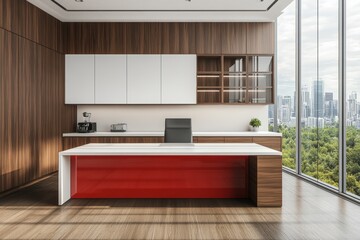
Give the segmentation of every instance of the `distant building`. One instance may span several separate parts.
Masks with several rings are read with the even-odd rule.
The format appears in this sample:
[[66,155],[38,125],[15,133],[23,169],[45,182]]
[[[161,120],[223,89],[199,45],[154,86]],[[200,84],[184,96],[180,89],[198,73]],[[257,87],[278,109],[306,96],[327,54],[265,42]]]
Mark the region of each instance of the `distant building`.
[[322,118],[324,115],[324,82],[321,80],[316,80],[318,81],[313,81],[312,90],[312,112],[311,116],[313,117]]
[[325,92],[325,96],[324,111],[324,117],[325,117],[331,120],[330,121],[329,123],[333,123],[334,119],[336,115],[335,103],[333,97],[333,93],[331,92]]
[[307,121],[306,125],[307,127],[316,128],[316,127],[319,128],[324,128],[325,124],[325,122],[324,118],[309,117],[308,119],[307,117]]

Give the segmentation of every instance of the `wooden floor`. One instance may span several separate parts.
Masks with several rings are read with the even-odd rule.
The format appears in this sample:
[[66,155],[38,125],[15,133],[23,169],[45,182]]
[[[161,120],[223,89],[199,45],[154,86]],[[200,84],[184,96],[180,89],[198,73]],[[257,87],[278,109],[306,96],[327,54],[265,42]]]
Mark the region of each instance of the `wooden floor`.
[[71,200],[63,206],[57,206],[57,177],[55,176],[6,197],[0,198],[0,239],[185,239],[330,239],[360,239],[360,206],[351,203],[292,176],[284,173],[283,178],[283,208],[254,208],[251,203],[237,200],[165,200],[142,199],[136,200]]

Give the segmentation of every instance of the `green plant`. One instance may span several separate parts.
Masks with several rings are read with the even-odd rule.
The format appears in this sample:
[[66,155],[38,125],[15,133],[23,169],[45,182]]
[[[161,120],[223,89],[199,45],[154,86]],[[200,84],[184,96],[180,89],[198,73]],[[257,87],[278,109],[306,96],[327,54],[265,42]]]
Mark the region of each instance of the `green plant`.
[[251,125],[249,126],[256,127],[260,127],[261,125],[261,121],[257,118],[252,118],[249,124]]

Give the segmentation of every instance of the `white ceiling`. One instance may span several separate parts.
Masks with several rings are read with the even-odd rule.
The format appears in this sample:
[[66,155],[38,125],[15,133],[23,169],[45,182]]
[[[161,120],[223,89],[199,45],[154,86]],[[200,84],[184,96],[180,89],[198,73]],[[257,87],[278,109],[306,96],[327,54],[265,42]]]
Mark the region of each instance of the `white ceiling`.
[[28,1],[62,21],[94,22],[105,21],[117,21],[121,22],[128,21],[274,21],[281,13],[281,11],[293,0],[196,0],[102,0],[83,0],[83,2],[78,2],[74,0],[28,0]]

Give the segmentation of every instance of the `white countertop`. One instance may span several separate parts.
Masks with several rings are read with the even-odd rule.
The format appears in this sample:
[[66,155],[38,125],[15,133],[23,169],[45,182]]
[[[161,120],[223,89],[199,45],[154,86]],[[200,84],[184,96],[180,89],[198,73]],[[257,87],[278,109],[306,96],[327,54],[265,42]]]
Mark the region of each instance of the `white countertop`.
[[95,144],[89,144],[63,151],[59,153],[60,156],[83,155],[156,155],[225,155],[252,156],[271,155],[282,156],[281,152],[253,143],[206,143],[184,144],[163,143],[159,144],[148,143],[142,144],[118,144],[99,143]]
[[[143,132],[106,132],[84,133],[64,133],[62,137],[163,137],[165,132]],[[281,133],[264,131],[255,132],[245,131],[243,132],[193,132],[193,137],[281,137],[282,135]]]

